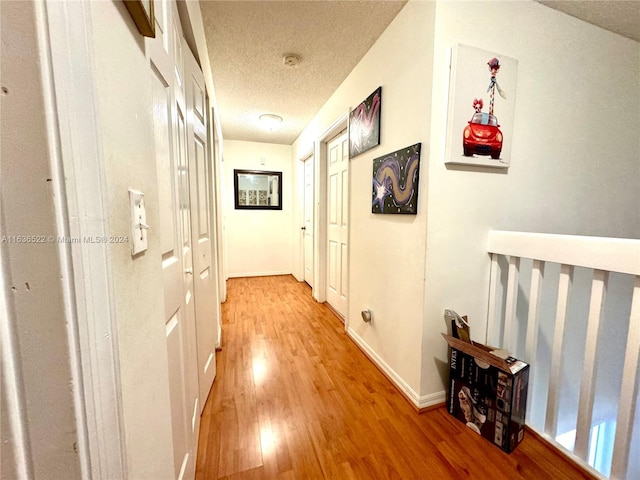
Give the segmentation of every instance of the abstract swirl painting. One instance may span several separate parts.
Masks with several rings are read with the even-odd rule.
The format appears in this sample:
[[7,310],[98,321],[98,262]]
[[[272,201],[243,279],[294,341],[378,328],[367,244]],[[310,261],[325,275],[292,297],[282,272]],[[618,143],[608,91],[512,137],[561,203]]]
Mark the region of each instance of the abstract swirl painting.
[[421,143],[417,143],[373,160],[373,172],[372,213],[395,214],[417,214],[420,155]]
[[349,113],[349,158],[352,158],[380,144],[380,136],[381,92],[382,88],[378,87],[370,96]]

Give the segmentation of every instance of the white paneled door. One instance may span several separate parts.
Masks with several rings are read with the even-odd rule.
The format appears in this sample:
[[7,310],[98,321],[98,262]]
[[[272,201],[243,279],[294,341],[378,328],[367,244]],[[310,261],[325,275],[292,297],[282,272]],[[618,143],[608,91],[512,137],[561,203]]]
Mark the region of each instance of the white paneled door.
[[348,251],[347,247],[348,231],[348,189],[349,185],[348,176],[348,139],[345,131],[329,142],[327,146],[327,163],[328,205],[327,216],[328,220],[327,239],[327,302],[344,318],[347,312],[348,272]]
[[185,89],[181,27],[175,3],[156,2],[156,38],[147,40],[150,64],[158,189],[158,209],[159,217],[158,236],[161,243],[161,255],[165,314],[164,321],[165,325],[170,393],[174,455],[175,479],[194,479],[200,413],[199,409],[198,374],[196,340],[193,248],[192,243],[192,222],[189,174],[190,168],[187,151],[187,111],[184,93]]
[[314,255],[313,251],[314,245],[314,157],[311,156],[304,161],[304,223],[303,227],[304,269],[304,281],[313,288],[314,263]]
[[196,61],[184,42],[186,101],[187,109],[187,148],[189,169],[192,228],[193,272],[197,342],[198,376],[200,405],[198,413],[201,413],[216,374],[215,345],[217,336],[215,268],[212,244],[212,208],[210,200],[212,177],[210,158],[207,151],[207,104],[204,77]]

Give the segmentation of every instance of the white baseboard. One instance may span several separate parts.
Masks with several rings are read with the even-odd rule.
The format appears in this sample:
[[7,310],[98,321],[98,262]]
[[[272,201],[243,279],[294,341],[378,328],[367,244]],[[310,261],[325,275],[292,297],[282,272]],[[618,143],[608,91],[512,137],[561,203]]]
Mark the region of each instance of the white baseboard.
[[419,402],[419,407],[420,409],[429,407],[440,404],[444,404],[446,401],[446,391],[442,391],[433,393],[421,396]]
[[386,375],[395,385],[414,405],[418,409],[426,408],[446,401],[446,393],[445,391],[419,396],[403,378],[380,357],[352,328],[347,328],[347,334],[369,357]]
[[269,276],[286,275],[290,275],[292,271],[271,271],[267,272],[257,272],[235,273],[230,273],[227,278],[237,278],[252,277]]

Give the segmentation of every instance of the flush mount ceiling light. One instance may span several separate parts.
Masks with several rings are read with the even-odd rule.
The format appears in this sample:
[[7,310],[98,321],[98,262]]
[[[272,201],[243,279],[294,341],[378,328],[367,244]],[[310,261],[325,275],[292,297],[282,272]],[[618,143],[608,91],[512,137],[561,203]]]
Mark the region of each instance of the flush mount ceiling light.
[[277,115],[273,114],[261,114],[259,119],[264,128],[271,131],[279,125],[283,120],[283,118]]

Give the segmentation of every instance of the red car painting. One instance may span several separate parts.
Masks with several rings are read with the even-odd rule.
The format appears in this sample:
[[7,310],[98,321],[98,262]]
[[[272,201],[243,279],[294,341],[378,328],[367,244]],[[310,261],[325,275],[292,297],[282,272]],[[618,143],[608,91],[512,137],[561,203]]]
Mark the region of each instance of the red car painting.
[[488,113],[476,112],[468,123],[463,132],[463,150],[464,156],[483,155],[490,155],[492,159],[499,159],[502,148],[503,136],[496,117]]

